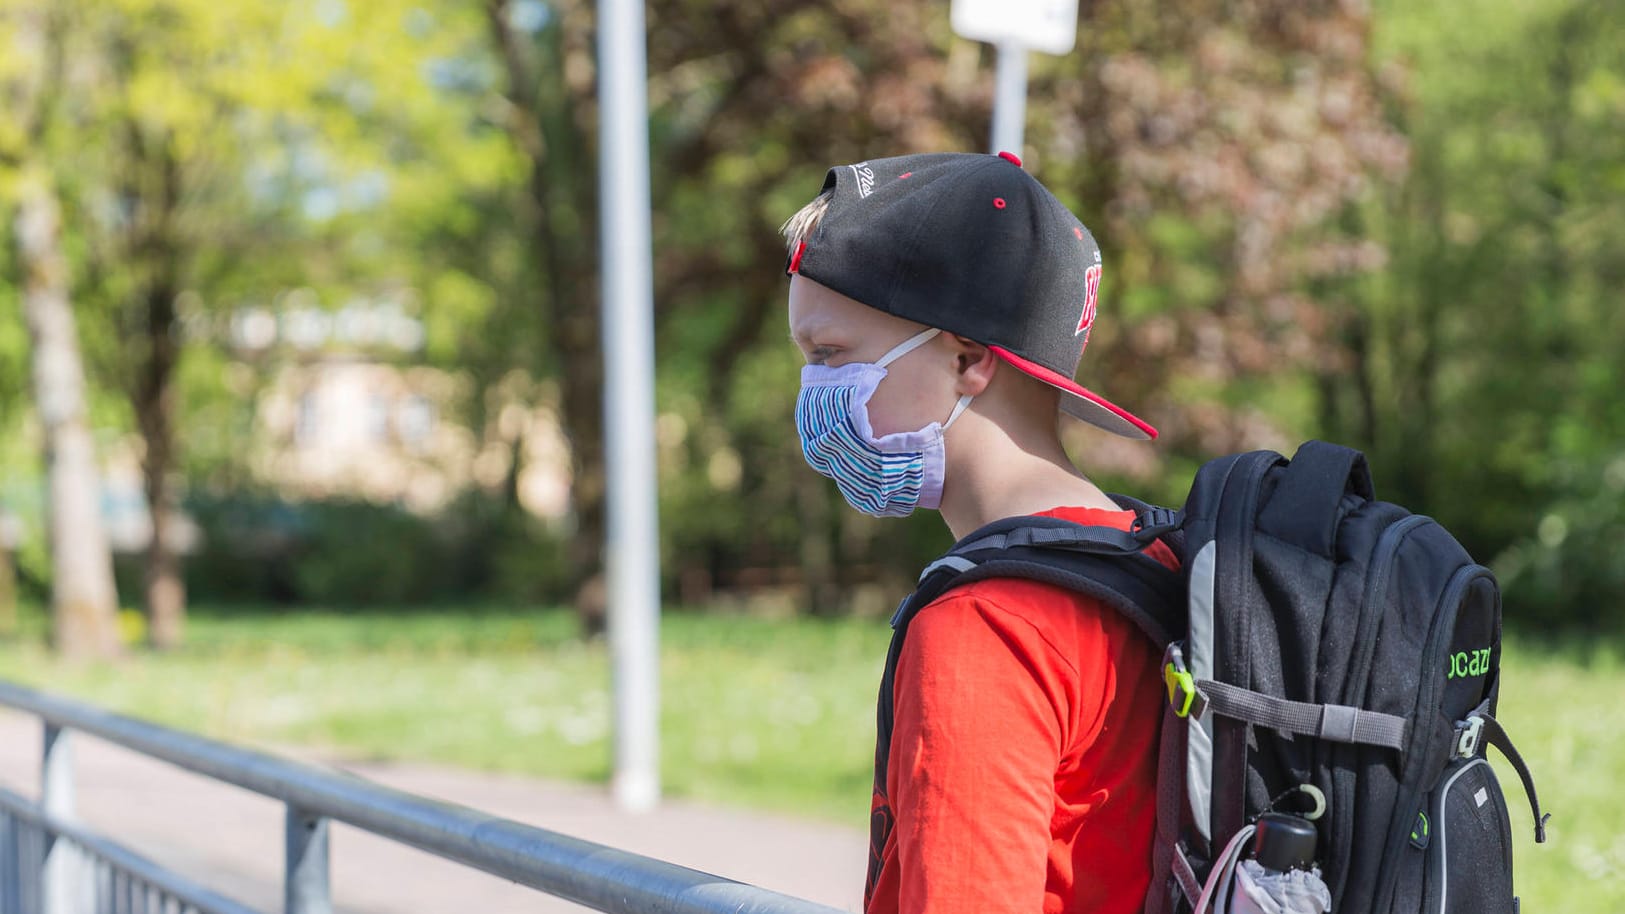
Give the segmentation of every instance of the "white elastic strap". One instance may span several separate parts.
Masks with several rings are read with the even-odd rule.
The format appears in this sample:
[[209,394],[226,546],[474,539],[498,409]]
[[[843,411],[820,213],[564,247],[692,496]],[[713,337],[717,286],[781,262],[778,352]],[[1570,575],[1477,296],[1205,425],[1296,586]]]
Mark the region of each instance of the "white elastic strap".
[[912,351],[925,343],[941,332],[938,328],[932,328],[921,332],[899,344],[874,363],[878,367],[884,367]]
[[966,410],[974,398],[974,395],[964,395],[958,401],[950,416],[943,425],[944,430],[950,427]]
[[1221,911],[1228,909],[1228,898],[1217,893],[1227,892],[1231,874],[1243,851],[1244,842],[1254,834],[1255,827],[1249,824],[1235,834],[1215,861],[1212,869],[1191,914],[1207,914],[1211,911]]

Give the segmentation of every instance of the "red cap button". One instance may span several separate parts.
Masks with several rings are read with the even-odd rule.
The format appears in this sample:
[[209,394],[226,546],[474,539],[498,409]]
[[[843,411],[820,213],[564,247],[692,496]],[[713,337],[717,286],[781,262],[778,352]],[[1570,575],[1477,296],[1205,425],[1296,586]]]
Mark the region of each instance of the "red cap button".
[[1016,154],[1006,151],[999,151],[998,156],[1012,163],[1018,167],[1022,166],[1022,161]]

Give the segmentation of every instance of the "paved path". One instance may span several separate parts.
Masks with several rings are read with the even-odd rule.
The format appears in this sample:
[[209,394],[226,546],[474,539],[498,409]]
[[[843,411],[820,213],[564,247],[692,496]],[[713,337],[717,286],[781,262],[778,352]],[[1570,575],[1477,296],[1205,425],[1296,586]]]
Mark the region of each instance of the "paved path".
[[[857,829],[668,801],[653,813],[631,816],[616,811],[605,790],[512,776],[480,774],[425,765],[345,762],[343,768],[392,787],[477,808],[529,824],[855,911],[860,902],[867,838]],[[280,803],[129,752],[78,733],[73,746],[79,817],[91,826],[148,857],[232,897],[268,912],[281,911],[283,809]],[[583,908],[336,823],[332,835],[332,880],[336,909],[349,914],[418,914],[422,912],[580,912]],[[41,729],[34,718],[0,710],[0,786],[37,798]],[[300,752],[287,754],[332,765],[334,760]]]

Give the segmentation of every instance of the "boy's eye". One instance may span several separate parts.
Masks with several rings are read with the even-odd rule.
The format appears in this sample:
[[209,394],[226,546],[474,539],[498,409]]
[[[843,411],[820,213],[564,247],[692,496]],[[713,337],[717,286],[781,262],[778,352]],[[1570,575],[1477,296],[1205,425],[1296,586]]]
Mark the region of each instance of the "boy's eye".
[[808,355],[808,359],[811,364],[822,364],[834,356],[837,350],[833,347],[821,346],[812,348]]

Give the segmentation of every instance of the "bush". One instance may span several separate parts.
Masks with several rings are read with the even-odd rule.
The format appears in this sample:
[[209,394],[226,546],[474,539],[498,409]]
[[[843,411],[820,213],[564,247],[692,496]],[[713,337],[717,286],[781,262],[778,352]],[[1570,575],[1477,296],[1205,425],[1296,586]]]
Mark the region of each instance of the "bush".
[[1617,631],[1625,626],[1625,563],[1620,560],[1619,545],[1625,538],[1625,453],[1588,471],[1577,473],[1566,482],[1571,494],[1554,502],[1535,524],[1533,533],[1499,554],[1493,566],[1503,586],[1508,622],[1531,630],[1578,629],[1594,631]]
[[300,599],[294,572],[294,561],[303,523],[298,506],[267,495],[236,493],[226,495],[192,492],[185,500],[184,508],[197,525],[200,534],[197,551],[185,558],[184,569],[189,595],[196,600],[215,602],[291,603]]
[[490,597],[506,603],[531,604],[556,604],[571,601],[578,576],[571,564],[569,546],[570,531],[550,525],[506,501],[478,492],[469,492],[450,505],[443,514],[441,529],[456,546],[455,562],[459,592]]
[[294,603],[367,606],[426,602],[456,593],[457,574],[450,561],[452,549],[436,531],[434,521],[397,507],[356,500],[289,502],[261,495],[199,496],[190,497],[187,507],[202,532],[200,548],[186,563],[187,586],[195,599],[217,602]]
[[338,500],[306,504],[303,511],[304,529],[294,556],[293,581],[301,602],[329,605],[394,605],[429,602],[454,594],[458,576],[450,561],[451,549],[437,535],[432,521],[395,506],[379,505],[357,500]]

